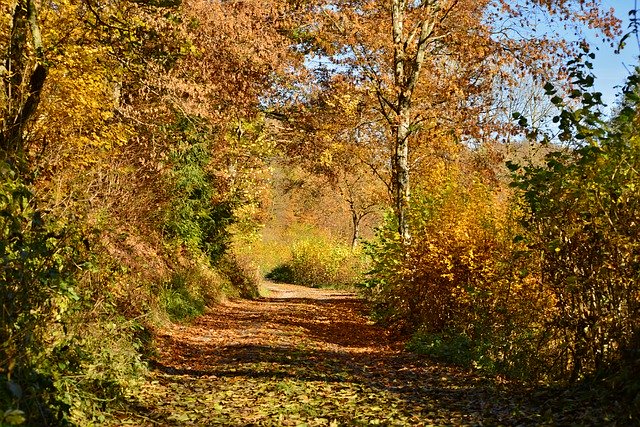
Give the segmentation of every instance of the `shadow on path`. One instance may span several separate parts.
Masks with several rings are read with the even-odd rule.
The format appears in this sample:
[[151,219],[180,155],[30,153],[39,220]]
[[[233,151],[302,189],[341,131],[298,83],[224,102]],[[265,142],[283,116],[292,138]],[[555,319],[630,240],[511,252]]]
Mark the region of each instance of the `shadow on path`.
[[366,319],[364,304],[351,294],[285,285],[268,284],[269,297],[253,301],[232,301],[216,307],[191,325],[176,326],[158,336],[158,358],[152,362],[153,376],[135,405],[137,412],[145,415],[135,420],[120,420],[140,425],[405,425],[557,425],[563,423],[547,409],[543,411],[546,395],[519,386],[482,377],[462,369],[435,363],[400,350],[401,346],[390,338],[387,332]]

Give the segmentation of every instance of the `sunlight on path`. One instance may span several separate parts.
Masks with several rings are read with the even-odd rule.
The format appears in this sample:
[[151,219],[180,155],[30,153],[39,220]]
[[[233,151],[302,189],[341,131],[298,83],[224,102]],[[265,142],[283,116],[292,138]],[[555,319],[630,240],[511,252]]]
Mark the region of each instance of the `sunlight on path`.
[[190,325],[176,325],[158,336],[158,353],[148,382],[125,416],[118,420],[118,425],[199,425],[335,426],[340,425],[493,425],[540,424],[535,408],[523,409],[522,399],[492,382],[459,369],[432,364],[421,358],[402,352],[385,331],[366,318],[363,305],[353,293],[331,290],[312,289],[292,285],[264,283],[262,298],[254,301],[236,300],[219,305]]

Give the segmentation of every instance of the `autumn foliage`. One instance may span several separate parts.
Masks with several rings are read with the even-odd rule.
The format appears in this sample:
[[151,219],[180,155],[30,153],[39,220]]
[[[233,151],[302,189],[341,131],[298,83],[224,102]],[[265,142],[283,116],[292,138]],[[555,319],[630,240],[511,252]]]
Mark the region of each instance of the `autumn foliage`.
[[[638,138],[636,125],[638,116],[638,85],[637,74],[630,77],[624,90],[624,101],[613,119],[605,122],[596,108],[600,103],[599,96],[589,90],[592,80],[581,61],[577,60],[572,67],[572,76],[576,85],[573,95],[579,102],[577,107],[568,107],[558,99],[554,100],[562,108],[558,121],[564,139],[574,144],[570,150],[551,151],[546,157],[546,165],[525,167],[515,179],[515,184],[523,192],[526,209],[527,243],[539,260],[540,282],[552,299],[554,307],[553,315],[546,322],[547,344],[553,348],[555,356],[550,372],[576,379],[586,373],[601,372],[614,366],[627,365],[638,367],[638,317],[639,313],[638,284],[638,200],[636,188],[638,180]],[[550,85],[546,88],[552,96],[556,90]]]
[[[638,112],[637,75],[630,78],[624,103],[609,122],[597,113],[599,97],[587,90],[593,80],[580,73],[580,60],[559,67],[587,46],[539,28],[541,20],[581,33],[589,27],[611,42],[619,33],[619,21],[597,1],[337,1],[11,0],[0,9],[0,397],[0,425],[100,424],[127,393],[135,393],[157,330],[168,323],[193,319],[221,298],[252,298],[258,296],[259,269],[277,279],[317,286],[355,286],[362,283],[379,321],[411,338],[412,346],[438,357],[456,347],[460,362],[531,381],[579,380],[594,374],[637,369],[638,363]],[[526,111],[513,112],[503,99],[522,90],[523,81],[549,93],[560,129],[556,140],[529,126]],[[544,161],[504,168],[505,155],[527,137],[549,154]]]
[[[413,199],[412,228],[415,232],[409,244],[401,242],[391,225],[381,230],[377,242],[371,248],[375,265],[367,290],[382,319],[397,328],[415,334],[410,346],[438,357],[526,379],[563,380],[573,381],[596,374],[637,371],[638,303],[636,225],[636,163],[637,77],[631,77],[625,90],[626,100],[612,121],[605,121],[598,109],[599,95],[589,91],[593,79],[584,73],[585,66],[577,59],[570,68],[574,84],[573,99],[565,103],[551,84],[545,89],[561,111],[555,120],[571,146],[550,148],[543,163],[510,166],[515,173],[512,188],[487,186],[482,174],[459,166],[474,162],[453,163],[442,169],[429,182],[428,191]],[[540,133],[532,130],[531,137],[541,138]],[[634,390],[633,379],[624,386]],[[624,380],[614,375],[616,382]]]
[[[258,98],[287,80],[287,67],[298,60],[287,48],[286,4],[234,5],[220,2],[214,9],[200,2],[56,1],[17,0],[2,5],[0,38],[1,136],[0,256],[1,310],[0,338],[1,423],[38,425],[99,423],[104,420],[103,403],[120,401],[125,390],[133,390],[146,366],[142,360],[151,330],[169,318],[176,321],[198,314],[224,294],[250,297],[256,295],[256,267],[227,250],[233,222],[250,231],[260,216],[261,191],[265,181],[263,160],[272,145],[261,136]],[[259,31],[264,44],[257,49],[253,41]]]

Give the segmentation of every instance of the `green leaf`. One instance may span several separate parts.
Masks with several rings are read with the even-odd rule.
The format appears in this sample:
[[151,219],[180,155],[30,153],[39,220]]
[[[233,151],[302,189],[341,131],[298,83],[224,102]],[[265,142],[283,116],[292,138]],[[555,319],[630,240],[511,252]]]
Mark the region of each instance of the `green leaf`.
[[553,96],[550,101],[555,105],[558,106],[562,105],[563,101],[561,97],[557,96]]
[[10,425],[20,425],[24,423],[26,419],[24,412],[20,410],[16,409],[9,409],[4,412],[3,417],[3,423]]
[[549,82],[547,82],[543,87],[546,92],[547,95],[551,95],[555,93],[556,93],[556,91],[553,84]]

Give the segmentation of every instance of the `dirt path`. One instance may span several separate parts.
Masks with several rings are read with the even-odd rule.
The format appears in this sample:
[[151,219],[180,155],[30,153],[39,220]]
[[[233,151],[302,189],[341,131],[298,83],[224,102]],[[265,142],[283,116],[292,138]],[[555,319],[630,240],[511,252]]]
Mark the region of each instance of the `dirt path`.
[[159,353],[149,381],[132,409],[137,415],[118,420],[121,425],[222,425],[235,426],[258,425],[288,426],[387,425],[546,425],[542,412],[526,398],[526,391],[485,379],[463,370],[437,364],[401,351],[381,328],[377,327],[365,317],[363,304],[350,293],[312,289],[289,285],[266,283],[264,291],[265,297],[255,301],[235,301],[222,304],[190,325],[175,326],[158,338]]

